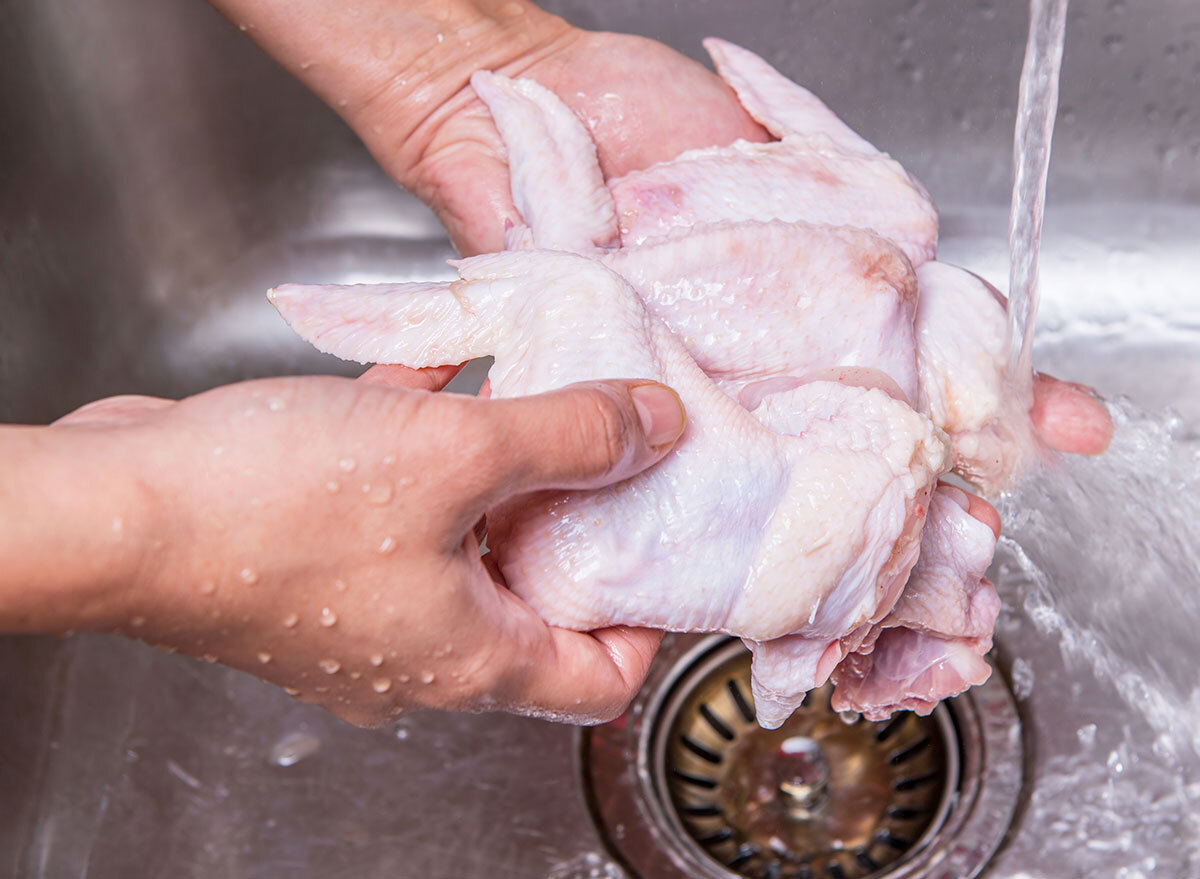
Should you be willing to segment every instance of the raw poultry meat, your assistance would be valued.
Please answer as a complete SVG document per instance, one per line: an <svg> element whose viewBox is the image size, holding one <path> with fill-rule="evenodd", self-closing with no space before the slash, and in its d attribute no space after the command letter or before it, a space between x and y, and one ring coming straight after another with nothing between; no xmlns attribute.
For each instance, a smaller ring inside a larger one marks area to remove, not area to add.
<svg viewBox="0 0 1200 879"><path fill-rule="evenodd" d="M961 489L943 484L935 491L922 535L920 556L893 610L868 634L859 650L846 657L832 673L835 684L833 707L837 710L855 710L876 721L901 708L928 713L939 700L987 680L991 671L982 656L991 648L993 627L1001 604L995 590L984 574L991 562L996 538L989 527L968 513L968 497Z"/></svg>
<svg viewBox="0 0 1200 879"><path fill-rule="evenodd" d="M595 149L582 122L553 93L536 83L477 72L471 82L492 111L507 147L515 199L528 225L509 231L509 246L542 246L589 252L620 237L623 248L601 258L628 278L654 311L682 336L698 363L733 391L762 377L807 375L815 364L869 366L882 370L951 437L955 471L989 491L1004 485L1032 444L1028 417L1006 386L1007 320L1003 299L986 282L957 267L935 262L936 212L920 184L842 122L816 96L782 76L758 56L722 40L704 40L717 68L753 117L784 141L706 149L703 181L694 179L690 153L608 182L613 209L606 208ZM808 135L828 139L832 148L865 162L897 167L915 201L927 206L931 225L917 250L905 245L913 233L888 225L899 213L874 189L865 203L855 187L835 187L814 205L790 194L782 206L778 196L805 171L763 170L745 156L750 148L783 146ZM623 187L648 175L685 201L682 206L661 200L655 238L626 229ZM519 181L540 178L587 181L586 194L569 210L566 202L579 187L524 187ZM914 326L898 308L887 318L886 287L917 302ZM830 215L858 215L860 229L822 225ZM909 362L909 336L915 332L921 388L918 392ZM702 211L695 209L693 193L723 193ZM896 251L901 247L917 269L914 276ZM747 228L746 221L774 221L769 228ZM868 350L892 355L867 364ZM813 338L829 342L823 352L809 346ZM905 275L916 279L921 295L915 296ZM838 357L824 363L829 348L837 346ZM859 333L855 342L845 340L846 330Z"/></svg>
<svg viewBox="0 0 1200 879"><path fill-rule="evenodd" d="M672 453L655 468L616 486L593 492L566 492L512 502L488 513L498 563L508 585L551 624L586 630L617 623L685 631L722 631L744 637L769 665L775 639L810 638L824 644L881 621L892 608L915 561L926 507L946 454L938 432L927 419L882 389L816 380L766 398L758 407L773 430L723 392L700 370L677 337L651 315L628 282L593 259L564 253L528 250L458 261L461 281L449 283L275 288L270 299L298 333L321 349L347 359L433 367L493 353L492 394L498 397L537 393L577 381L616 376L653 377L677 389L689 413L688 428ZM755 694L761 723L777 727L830 669L802 675L795 664L783 664L781 680L756 671Z"/></svg>
<svg viewBox="0 0 1200 879"><path fill-rule="evenodd" d="M659 317L681 338L701 367L749 408L781 377L803 377L827 367L859 367L879 370L896 383L906 399L916 399L918 378L914 330L918 282L908 261L893 244L861 229L773 221L765 223L711 224L601 256L602 261L627 279Z"/></svg>
<svg viewBox="0 0 1200 879"><path fill-rule="evenodd" d="M682 226L724 220L766 219L797 220L867 228L895 242L916 265L935 256L938 215L926 191L896 161L877 150L839 121L814 95L792 83L752 53L723 41L710 39L704 42L721 74L736 91L745 108L780 140L763 144L740 141L728 147L689 150L673 159L610 181L623 244L635 244Z"/></svg>
<svg viewBox="0 0 1200 879"><path fill-rule="evenodd" d="M919 408L951 437L955 472L989 492L1005 485L1020 468L1024 456L1037 447L1032 438L1032 426L1027 413L1028 404L1013 393L1005 378L1008 356L1007 309L1001 294L985 281L966 270L940 262L928 262L917 269L919 292L916 323L920 394Z"/></svg>
<svg viewBox="0 0 1200 879"><path fill-rule="evenodd" d="M724 631L744 638L754 651L755 708L764 727L781 724L811 688L834 676L837 703L877 718L899 707L923 710L987 677L986 653L998 605L984 574L995 544L992 530L967 514L960 491L946 486L929 496L943 469L941 436L913 407L952 433L959 468L981 479L999 468L990 459L1004 448L991 424L1004 402L996 370L995 317L1004 307L978 278L933 261L937 218L921 185L837 119L820 101L744 50L716 40L705 44L748 110L782 141L698 151L606 184L586 128L552 93L535 83L477 72L471 82L492 111L508 150L514 200L527 224L507 230L507 246L534 251L462 261L456 284L331 288L277 287L272 300L297 331L325 351L366 362L440 365L494 352L491 385L496 396L533 393L582 379L627 376L655 377L678 388L689 410L690 427L675 452L650 472L611 489L490 512L501 569L509 585L551 623L585 630L618 623L687 631ZM845 177L832 186L825 174L834 165ZM575 251L577 258L535 249Z"/></svg>

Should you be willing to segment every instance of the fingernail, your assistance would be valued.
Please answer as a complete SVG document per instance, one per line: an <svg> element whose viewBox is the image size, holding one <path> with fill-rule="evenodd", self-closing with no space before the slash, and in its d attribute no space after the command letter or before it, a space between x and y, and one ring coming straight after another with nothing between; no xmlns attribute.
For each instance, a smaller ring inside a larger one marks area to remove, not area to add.
<svg viewBox="0 0 1200 879"><path fill-rule="evenodd" d="M656 383L650 383L631 388L630 394L639 417L648 444L653 448L673 443L683 433L686 417L682 402L677 394L671 389Z"/></svg>

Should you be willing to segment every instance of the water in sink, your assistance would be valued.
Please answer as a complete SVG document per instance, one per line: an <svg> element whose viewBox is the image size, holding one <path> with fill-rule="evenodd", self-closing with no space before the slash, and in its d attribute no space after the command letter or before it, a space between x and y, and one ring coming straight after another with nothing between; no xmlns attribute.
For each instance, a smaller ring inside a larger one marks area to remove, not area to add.
<svg viewBox="0 0 1200 879"><path fill-rule="evenodd" d="M1000 873L1021 876L1179 877L1200 875L1200 691L1195 670L1200 614L1200 446L1183 419L1169 410L1150 414L1121 399L1112 405L1116 434L1108 454L1096 459L1061 458L1028 475L1002 501L1005 529L993 574L1007 608L998 626L998 639L1011 656L1013 691L1031 708L1027 721L1044 727L1039 736L1059 741L1052 757L1037 764L1028 809L1020 820L1045 831L1018 836L999 858ZM1021 82L1014 153L1016 165L1009 226L1011 375L1016 393L1028 395L1032 382L1034 324L1038 305L1038 256L1066 17L1067 0L1032 0L1030 36ZM1087 287L1076 280L1076 295L1087 295ZM1194 338L1183 347L1200 350Z"/></svg>

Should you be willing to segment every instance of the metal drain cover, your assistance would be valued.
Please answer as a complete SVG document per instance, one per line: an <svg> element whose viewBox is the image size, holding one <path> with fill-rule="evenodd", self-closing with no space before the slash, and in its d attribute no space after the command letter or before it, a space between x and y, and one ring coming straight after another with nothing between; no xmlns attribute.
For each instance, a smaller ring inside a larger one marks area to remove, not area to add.
<svg viewBox="0 0 1200 879"><path fill-rule="evenodd" d="M615 853L635 876L776 879L849 879L928 876L936 862L939 877L974 877L1006 831L1020 788L1021 757L1019 727L1010 695L994 675L991 692L956 700L954 707L940 706L927 718L904 711L879 724L832 711L828 686L811 691L803 706L778 730L762 730L755 722L750 686L750 655L739 642L720 636L701 639L679 637L665 651L680 658L655 675L623 718L584 734L584 768L593 811Z"/></svg>
<svg viewBox="0 0 1200 879"><path fill-rule="evenodd" d="M778 730L764 730L756 724L750 698L750 655L735 644L710 656L683 675L664 708L656 762L679 828L713 859L743 876L861 878L901 858L931 825L940 824L957 781L958 759L952 724L944 708L925 719L906 711L883 723L844 720L830 707L831 685L812 691L798 711Z"/></svg>

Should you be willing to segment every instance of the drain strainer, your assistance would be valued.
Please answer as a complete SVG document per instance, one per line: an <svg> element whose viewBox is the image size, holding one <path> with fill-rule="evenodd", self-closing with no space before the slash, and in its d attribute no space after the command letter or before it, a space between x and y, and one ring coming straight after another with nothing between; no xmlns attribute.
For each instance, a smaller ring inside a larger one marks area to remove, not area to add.
<svg viewBox="0 0 1200 879"><path fill-rule="evenodd" d="M646 878L689 877L773 879L849 879L929 876L974 877L1006 831L1020 788L1021 760L1019 728L1011 698L999 678L923 718L906 711L878 724L832 711L829 686L812 691L801 708L778 730L762 730L755 722L750 686L750 655L739 642L717 636L685 651L696 639L678 638L666 652L683 655L673 665L665 662L623 718L585 734L584 763L594 812L613 849L634 875Z"/></svg>

